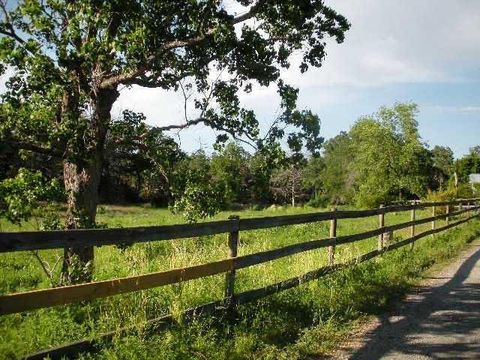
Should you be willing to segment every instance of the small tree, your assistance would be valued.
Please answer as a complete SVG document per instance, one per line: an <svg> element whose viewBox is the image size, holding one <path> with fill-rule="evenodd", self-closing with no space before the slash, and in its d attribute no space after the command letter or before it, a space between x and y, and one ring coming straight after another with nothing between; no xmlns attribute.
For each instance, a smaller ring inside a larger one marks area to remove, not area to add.
<svg viewBox="0 0 480 360"><path fill-rule="evenodd" d="M433 172L434 180L440 189L442 189L449 179L453 172L454 166L454 160L453 151L448 147L439 146L435 146L432 150L433 164Z"/></svg>
<svg viewBox="0 0 480 360"><path fill-rule="evenodd" d="M223 185L227 205L230 205L235 202L243 202L248 201L248 188L247 181L250 176L250 171L249 167L250 155L242 147L235 143L229 143L225 148L217 152L213 155L211 160L212 176L219 180Z"/></svg>
<svg viewBox="0 0 480 360"><path fill-rule="evenodd" d="M324 169L319 175L326 195L332 204L340 204L352 201L354 194L354 187L356 182L357 172L354 166L354 159L352 147L352 141L350 136L347 132L343 132L335 137L327 141L324 146L324 152L323 156L324 164Z"/></svg>
<svg viewBox="0 0 480 360"><path fill-rule="evenodd" d="M276 171L270 181L271 187L271 191L277 201L289 201L292 207L295 207L296 200L304 196L303 177L303 169L299 166L290 165L289 167Z"/></svg>
<svg viewBox="0 0 480 360"><path fill-rule="evenodd" d="M356 200L359 205L374 206L397 198L401 200L405 194L420 197L426 193L428 181L428 170L431 166L429 154L422 142L418 132L418 124L415 118L417 111L417 105L398 103L390 108L383 106L377 114L359 119L351 129L353 166L358 175L356 179Z"/></svg>
<svg viewBox="0 0 480 360"><path fill-rule="evenodd" d="M176 213L180 213L189 222L194 222L201 218L210 217L216 214L218 210L223 208L226 204L228 195L225 189L225 184L221 178L214 177L211 166L211 161L206 155L204 151L199 150L178 164L173 176L173 180L171 187L174 199L172 206L172 210Z"/></svg>
<svg viewBox="0 0 480 360"><path fill-rule="evenodd" d="M323 183L321 175L325 170L325 163L323 158L319 156L312 156L308 161L304 168L303 167L302 182L303 186L310 191L311 200L315 203L318 204L324 189Z"/></svg>

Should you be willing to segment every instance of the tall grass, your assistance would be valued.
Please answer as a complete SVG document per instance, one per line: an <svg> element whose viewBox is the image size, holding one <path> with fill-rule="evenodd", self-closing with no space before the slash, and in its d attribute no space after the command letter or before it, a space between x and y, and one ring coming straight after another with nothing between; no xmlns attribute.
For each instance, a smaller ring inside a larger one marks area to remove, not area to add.
<svg viewBox="0 0 480 360"><path fill-rule="evenodd" d="M98 354L84 356L112 359L150 358L167 359L196 359L303 358L328 352L357 320L385 309L395 299L402 295L431 264L454 255L474 236L480 222L475 221L444 234L419 241L414 251L403 249L387 254L381 258L239 308L237 316L198 318L193 324L176 326L163 333L146 336L141 325L149 319L168 313L178 314L186 308L222 298L224 289L224 274L174 285L77 304L0 317L0 357L16 358L31 352L131 325L138 325L138 333L117 339L111 344L106 344ZM135 245L124 248L109 246L96 249L94 278L99 280L165 270L223 259L228 252L226 238L226 234ZM327 249L319 249L237 271L236 292L260 287L302 274L326 264ZM328 221L277 228L240 232L239 256L275 248L298 242L328 237ZM50 283L31 252L0 254L0 293L10 293L48 287ZM100 211L99 220L111 227L178 223L182 221L164 209L104 206ZM378 224L377 217L363 219L339 220L338 236L352 234L376 228ZM372 239L337 247L336 261L345 261L375 248L377 239ZM261 211L238 211L241 217L280 215L315 211L310 208L274 208ZM409 213L397 213L386 215L386 223L391 224L409 221ZM61 254L59 250L39 251L40 256L52 265ZM2 221L1 226L3 231L18 229ZM396 238L407 238L407 231L395 233ZM215 219L225 219L230 214L220 213ZM428 217L431 213L420 211L419 218ZM33 228L35 224L25 224L24 229ZM418 227L418 231L428 228L429 224Z"/></svg>

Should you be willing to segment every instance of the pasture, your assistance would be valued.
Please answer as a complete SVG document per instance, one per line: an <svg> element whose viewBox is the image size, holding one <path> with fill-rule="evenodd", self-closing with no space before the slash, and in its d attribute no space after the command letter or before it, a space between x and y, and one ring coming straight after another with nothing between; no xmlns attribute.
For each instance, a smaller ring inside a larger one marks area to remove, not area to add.
<svg viewBox="0 0 480 360"><path fill-rule="evenodd" d="M0 317L1 334L0 357L16 358L36 351L132 325L138 327L135 333L114 340L113 344L105 345L98 354L85 356L105 358L170 358L174 359L207 358L302 358L327 352L359 321L382 310L407 290L428 267L437 262L453 256L474 236L479 221L475 220L457 229L419 241L413 250L403 249L387 254L381 258L239 308L238 313L227 317L202 317L188 325L182 324L181 312L189 307L223 298L225 274L84 303ZM126 247L106 246L96 249L94 280L102 280L185 267L226 258L228 253L226 234L154 243L138 244ZM27 252L0 254L0 293L4 294L50 287L59 277L61 250L44 250L37 253ZM327 249L319 249L237 271L236 292L260 287L299 275L327 264ZM319 222L268 229L245 231L240 234L239 256L315 239L328 238L329 222ZM109 228L181 223L183 218L171 214L169 210L137 206L100 206L97 221ZM214 219L227 219L233 212L243 218L315 212L320 210L306 207L273 207L263 210L247 210L219 213ZM337 247L336 261L345 262L377 247L377 237L359 242ZM343 219L338 222L337 236L357 233L378 227L378 216L362 219ZM147 320L170 313L178 314L178 325L162 333L147 334L143 325ZM410 221L410 212L386 214L386 225ZM37 228L34 220L19 228L1 220L0 231L33 230ZM429 210L417 212L418 219L431 216ZM395 238L407 238L407 230L394 233ZM430 228L430 223L417 227L419 232ZM53 269L51 279L44 273Z"/></svg>

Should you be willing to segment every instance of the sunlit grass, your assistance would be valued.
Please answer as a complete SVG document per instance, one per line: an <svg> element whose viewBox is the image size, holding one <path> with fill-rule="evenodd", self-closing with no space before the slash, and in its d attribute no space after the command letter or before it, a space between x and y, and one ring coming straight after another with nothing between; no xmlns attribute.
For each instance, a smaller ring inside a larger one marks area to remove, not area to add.
<svg viewBox="0 0 480 360"><path fill-rule="evenodd" d="M338 319L343 318L353 321L365 313L364 300L358 299L358 283L363 285L373 306L380 309L388 303L388 298L403 292L409 283L424 270L425 265L454 254L466 241L467 236L474 231L475 222L461 230L452 230L451 242L456 245L449 253L444 251L451 236L445 235L420 241L412 254L407 250L397 251L371 263L377 264L379 273L368 279L372 265L362 265L355 270L343 272L242 308L243 316L254 323L268 314L294 323L292 330L297 334L282 340L298 353L309 347L307 338L318 335L332 340L326 335L331 327L339 330ZM224 274L180 284L92 301L88 303L53 308L0 317L1 344L0 356L17 357L30 352L127 326L138 324L167 313L180 313L183 309L222 298L224 291ZM204 263L227 258L227 233L213 236L138 244L123 249L113 246L96 248L94 279L99 280L135 275ZM278 282L318 268L327 264L327 249L318 249L237 271L236 291L240 292ZM310 240L328 237L330 223L326 221L277 228L240 232L239 256ZM50 283L36 260L30 252L0 254L0 290L2 294L49 287ZM137 206L101 206L97 220L109 227L123 227L181 223L183 218L171 214L168 210ZM238 346L245 354L258 349L258 339L250 339L260 331L255 325L245 323L237 340L222 337L219 342L225 342L225 351L232 346ZM220 213L214 219L227 219L233 212L243 218L304 213L320 210L310 208L273 207L262 211L248 210ZM378 216L362 219L343 219L338 222L337 236L353 234L378 228ZM336 261L342 262L377 248L377 237L360 242L336 247ZM386 214L386 225L410 221L410 212ZM304 319L298 324L294 318L297 310L275 315L285 303L302 308ZM35 222L25 224L20 228L0 219L1 231L35 230ZM62 254L61 250L39 251L40 256L52 266ZM167 347L165 338L131 339L133 346L143 353L144 344L157 340ZM183 333L174 342L185 340L183 331L191 331L202 338L209 358L212 354L205 334L200 334L192 330L175 330ZM358 301L347 306L341 296L349 296L349 287ZM117 351L121 358L128 358L128 350L123 347L123 340L119 340ZM409 229L394 233L395 240L409 237ZM417 211L418 218L430 217L430 210ZM274 342L272 352L278 356L280 348L285 346ZM431 223L417 227L417 233L431 228ZM213 325L206 326L214 332L224 331ZM102 354L110 357L108 347ZM444 221L437 221L437 227L444 225ZM405 269L403 264L409 264L413 269ZM313 330L312 326L321 326L321 330ZM418 256L420 262L412 264ZM245 341L240 346L236 341ZM318 292L318 298L311 292Z"/></svg>

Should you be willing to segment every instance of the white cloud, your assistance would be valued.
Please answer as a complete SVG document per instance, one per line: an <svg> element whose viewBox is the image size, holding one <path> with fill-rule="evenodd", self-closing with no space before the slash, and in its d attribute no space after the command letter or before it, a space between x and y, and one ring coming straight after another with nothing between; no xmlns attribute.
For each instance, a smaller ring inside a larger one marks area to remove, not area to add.
<svg viewBox="0 0 480 360"><path fill-rule="evenodd" d="M448 112L461 113L465 114L480 113L480 106L458 106L438 105L424 105L423 108L434 111L443 113Z"/></svg>
<svg viewBox="0 0 480 360"><path fill-rule="evenodd" d="M0 75L0 94L4 93L6 90L6 82L9 78L9 77L13 75L13 70L9 67L7 67L7 68L3 75Z"/></svg>
<svg viewBox="0 0 480 360"><path fill-rule="evenodd" d="M178 123L183 120L183 98L179 93L171 92L159 89L142 88L138 86L134 86L130 88L125 88L120 91L120 97L114 105L112 116L119 116L123 110L127 109L144 113L151 123L158 125L168 125L174 123Z"/></svg>
<svg viewBox="0 0 480 360"><path fill-rule="evenodd" d="M472 71L479 77L478 60L480 56L480 1L466 0L408 0L396 1L374 0L326 0L327 4L348 18L352 25L344 43L339 45L328 39L326 60L320 69L311 69L302 76L295 65L300 59L293 59L291 69L282 73L287 82L300 88L300 106L318 110L326 106L347 104L360 98L364 88L381 88L393 84L469 82ZM177 123L183 121L183 100L181 96L159 90L133 88L123 92L114 109L131 108L145 113L152 124L161 125L168 123ZM278 110L279 100L274 86L267 89L260 89L249 95L241 95L244 105L254 109L265 122L269 122ZM210 130L184 131L184 143L188 143L198 135L212 137ZM455 111L468 112L477 112L478 106L468 106Z"/></svg>
<svg viewBox="0 0 480 360"><path fill-rule="evenodd" d="M306 77L300 78L298 72L290 72L287 76L291 81L299 84L303 87L336 85L365 86L379 86L394 83L444 82L469 80L461 76L461 70L476 66L480 53L480 1L469 1L425 0L421 1L347 0L336 2L332 0L326 2L347 17L352 25L343 44L337 45L332 41L328 42L327 57L322 68L311 70Z"/></svg>

